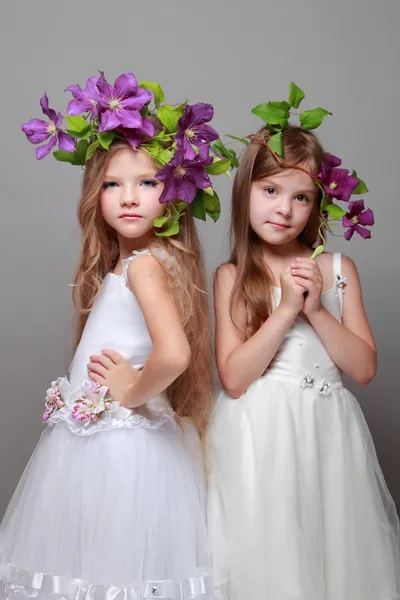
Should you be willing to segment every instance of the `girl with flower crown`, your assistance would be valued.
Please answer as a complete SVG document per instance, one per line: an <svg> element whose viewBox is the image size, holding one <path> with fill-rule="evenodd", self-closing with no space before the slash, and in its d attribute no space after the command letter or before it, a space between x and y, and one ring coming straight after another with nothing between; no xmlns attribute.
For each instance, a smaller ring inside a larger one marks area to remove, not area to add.
<svg viewBox="0 0 400 600"><path fill-rule="evenodd" d="M215 277L216 351L220 377L225 391L220 394L211 422L207 442L210 465L209 514L216 597L226 600L389 600L400 599L399 524L394 505L378 462L371 436L357 401L342 382L343 371L359 384L368 385L376 371L376 347L364 309L357 268L349 257L324 252L324 233L330 221L341 220L348 240L355 232L368 239L374 215L361 199L349 202L351 195L369 191L356 174L340 167L341 159L325 153L311 131L330 113L320 108L300 113L301 127L289 124L290 110L298 107L305 94L292 83L288 101L261 104L252 111L266 122L264 128L248 140L235 178L232 197L232 254L229 263L220 267Z"/></svg>
<svg viewBox="0 0 400 600"><path fill-rule="evenodd" d="M47 393L44 417L47 426L17 488L0 528L0 598L141 600L151 598L208 600L212 598L206 533L202 458L197 431L204 432L212 392L209 326L202 257L193 217L218 219L219 201L208 176L226 171L230 165L217 132L208 125L214 113L210 104L165 105L162 89L155 83L138 84L133 73L122 74L112 87L103 76L89 79L84 90L75 85L67 89L74 95L67 108L68 131L62 129L63 116L49 108L46 94L40 102L48 121L33 119L21 127L31 143L42 144L36 151L40 160L57 144L56 159L85 167L78 216L84 240L73 293L78 315L77 346L69 377L56 379Z"/></svg>

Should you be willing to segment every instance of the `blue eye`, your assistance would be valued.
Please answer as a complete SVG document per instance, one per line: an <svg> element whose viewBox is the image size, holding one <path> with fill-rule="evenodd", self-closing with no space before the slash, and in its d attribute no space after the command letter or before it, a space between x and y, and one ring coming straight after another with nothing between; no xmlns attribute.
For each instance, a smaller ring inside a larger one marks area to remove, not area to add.
<svg viewBox="0 0 400 600"><path fill-rule="evenodd" d="M104 189L113 188L118 186L117 182L113 181L107 181L109 182L104 182L101 187Z"/></svg>
<svg viewBox="0 0 400 600"><path fill-rule="evenodd" d="M158 184L159 183L155 180L150 179L146 179L141 182L141 184L145 187L156 187Z"/></svg>

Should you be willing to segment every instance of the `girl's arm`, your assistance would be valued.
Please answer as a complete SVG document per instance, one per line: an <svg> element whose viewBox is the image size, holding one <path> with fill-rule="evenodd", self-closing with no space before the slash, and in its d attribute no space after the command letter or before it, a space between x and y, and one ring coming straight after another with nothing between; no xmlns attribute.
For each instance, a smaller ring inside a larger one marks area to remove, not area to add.
<svg viewBox="0 0 400 600"><path fill-rule="evenodd" d="M335 364L355 381L363 386L367 384L375 377L377 365L377 353L374 338L368 321L363 303L361 287L357 269L353 261L348 257L342 255L342 270L347 279L343 301L342 324L320 303L321 283L323 277L318 274L319 268L314 261L303 260L298 262L294 274L309 292L303 310ZM310 261L315 266L309 266Z"/></svg>
<svg viewBox="0 0 400 600"><path fill-rule="evenodd" d="M246 304L243 296L239 296L234 303L232 313L233 321L230 314L230 300L235 281L236 269L235 265L227 264L219 268L216 274L214 284L215 313L216 321L216 353L218 370L222 384L229 395L234 398L240 397L254 381L263 375L304 303L304 288L297 284L288 269L282 275L281 279L283 300L263 325L250 339L246 340L247 314Z"/></svg>
<svg viewBox="0 0 400 600"><path fill-rule="evenodd" d="M189 344L182 326L177 306L171 296L166 275L162 267L153 256L143 255L130 262L127 273L129 286L136 297L142 310L153 345L152 350L144 367L140 372L133 368L115 351L105 350L100 357L94 357L88 367L92 380L109 387L111 397L127 408L139 407L166 389L188 366L191 355Z"/></svg>

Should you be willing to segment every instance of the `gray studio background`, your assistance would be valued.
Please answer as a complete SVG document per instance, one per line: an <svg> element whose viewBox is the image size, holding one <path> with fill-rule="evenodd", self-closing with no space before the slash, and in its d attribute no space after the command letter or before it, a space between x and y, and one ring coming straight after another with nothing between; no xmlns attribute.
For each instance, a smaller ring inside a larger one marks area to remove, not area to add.
<svg viewBox="0 0 400 600"><path fill-rule="evenodd" d="M379 348L379 373L367 388L349 385L358 397L370 427L389 487L400 508L400 404L398 363L400 286L398 227L400 218L399 181L399 125L400 88L398 75L400 4L398 0L262 0L142 1L129 0L99 1L2 0L0 9L1 79L1 210L0 381L1 385L0 440L0 518L42 431L41 417L46 389L52 380L65 373L71 357L72 321L71 287L79 249L79 234L75 217L81 170L49 158L37 163L34 150L20 130L20 123L41 115L39 99L46 90L52 107L64 111L68 95L62 92L68 84L83 83L100 68L110 81L122 72L132 70L141 79L160 82L171 104L185 99L210 101L215 107L215 126L220 132L244 135L254 131L261 123L249 110L261 101L284 99L291 79L306 91L307 109L320 105L335 113L319 131L330 152L340 154L345 165L356 168L371 188L367 203L374 208L377 224L370 241L355 239L350 244L336 237L328 248L350 253L359 267L366 305ZM227 225L231 181L221 176L216 183L225 212L217 225L200 226L209 274L228 256Z"/></svg>

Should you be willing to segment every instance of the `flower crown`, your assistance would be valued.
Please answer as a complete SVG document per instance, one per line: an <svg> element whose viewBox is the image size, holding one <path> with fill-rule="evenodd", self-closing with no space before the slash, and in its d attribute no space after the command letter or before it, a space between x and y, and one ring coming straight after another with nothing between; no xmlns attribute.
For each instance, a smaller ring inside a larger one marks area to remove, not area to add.
<svg viewBox="0 0 400 600"><path fill-rule="evenodd" d="M177 234L179 230L179 220L187 208L197 219L206 220L207 214L215 222L220 216L220 203L209 176L222 174L237 165L235 153L225 147L218 134L208 123L213 118L214 110L212 105L204 103L171 105L164 103L164 93L160 86L153 82L138 82L133 73L122 73L111 86L100 71L100 77L89 77L83 90L78 84L66 88L74 97L68 103L66 113L67 129L62 128L64 117L49 107L46 92L40 100L41 109L48 120L33 119L22 125L22 130L33 145L47 142L36 149L36 159L41 160L58 144L53 156L58 160L83 167L99 148L108 151L114 140L125 139L134 150L140 148L153 159L159 169L155 177L165 184L160 199L160 203L168 203L166 214L154 220L157 235L168 236Z"/></svg>
<svg viewBox="0 0 400 600"><path fill-rule="evenodd" d="M325 248L325 239L322 231L326 227L330 230L329 225L331 221L340 221L345 229L344 238L350 241L355 231L364 239L371 238L371 231L365 227L374 225L374 215L371 209L365 209L364 199L349 201L352 195L359 195L367 193L368 189L364 181L359 178L356 171L350 171L340 167L342 162L340 158L328 153L324 154L320 172L317 177L298 165L291 165L284 161L283 132L288 125L292 109L297 109L305 96L304 92L292 82L290 86L288 100L263 103L252 109L252 113L261 118L270 134L267 141L262 137L252 135L247 138L234 138L248 145L248 139L266 146L281 167L298 169L308 174L315 182L321 191L321 224L318 232L322 242L314 251L312 258L316 258ZM301 112L299 118L301 128L305 130L312 130L320 126L326 116L333 114L321 107ZM348 204L345 210L333 200Z"/></svg>

